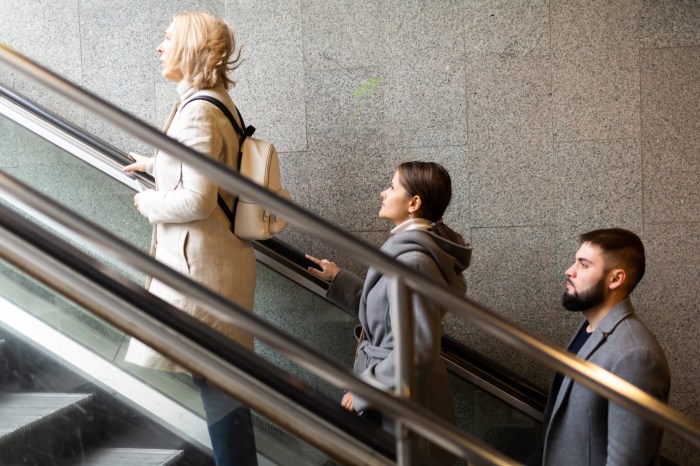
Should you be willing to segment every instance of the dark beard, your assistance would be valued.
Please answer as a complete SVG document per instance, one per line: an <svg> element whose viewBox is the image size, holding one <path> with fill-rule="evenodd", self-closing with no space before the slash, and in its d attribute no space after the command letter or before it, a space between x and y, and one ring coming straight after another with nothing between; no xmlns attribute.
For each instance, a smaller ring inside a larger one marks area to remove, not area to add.
<svg viewBox="0 0 700 466"><path fill-rule="evenodd" d="M572 295L565 291L562 297L562 306L569 311L584 311L592 308L600 304L604 301L605 279L605 273L602 279L590 289L583 294L575 292Z"/></svg>

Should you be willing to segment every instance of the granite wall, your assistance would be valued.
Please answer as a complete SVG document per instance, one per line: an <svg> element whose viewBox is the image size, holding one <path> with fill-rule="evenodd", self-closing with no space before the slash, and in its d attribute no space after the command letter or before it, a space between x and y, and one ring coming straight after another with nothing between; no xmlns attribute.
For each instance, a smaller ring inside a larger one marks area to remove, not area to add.
<svg viewBox="0 0 700 466"><path fill-rule="evenodd" d="M174 11L204 8L224 17L235 27L246 61L237 73L238 85L231 93L249 123L279 148L286 181L299 204L376 245L385 240L388 225L376 217L380 191L387 185L398 161L417 158L442 162L453 175L456 196L445 220L468 237L475 249L468 277L471 297L531 331L562 345L579 322L579 317L559 310L564 273L577 247L576 234L595 228L620 225L640 233L648 250L648 274L633 297L642 318L654 329L669 358L673 375L672 405L695 419L700 418L700 345L692 343L699 333L700 289L694 276L700 266L700 212L700 4L693 0L477 0L385 1L311 0L200 1L0 0L0 39L73 81L155 125L161 125L175 96L173 86L160 78L155 50ZM545 387L550 371L465 323L449 317L448 332ZM146 147L0 67L0 78L122 147L147 151ZM302 250L336 258L342 264L361 271L360 266L294 228L284 236ZM700 464L699 453L668 435L663 448L668 456L684 464Z"/></svg>

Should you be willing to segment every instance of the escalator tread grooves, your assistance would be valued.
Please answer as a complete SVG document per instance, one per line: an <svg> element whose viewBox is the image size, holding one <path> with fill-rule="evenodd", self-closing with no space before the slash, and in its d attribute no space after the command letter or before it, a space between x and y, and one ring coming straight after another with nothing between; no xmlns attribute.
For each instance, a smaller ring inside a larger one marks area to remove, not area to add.
<svg viewBox="0 0 700 466"><path fill-rule="evenodd" d="M22 450L43 451L50 451L58 444L64 444L60 437L70 436L74 433L79 436L81 431L75 427L84 424L92 419L92 410L93 394L67 394L74 400L22 425L18 426L7 432L0 434L0 458L7 460L22 454ZM11 404L13 400L44 399L57 398L66 394L11 394L0 396L0 412L7 414L7 406L3 406L3 401L7 401L4 405Z"/></svg>

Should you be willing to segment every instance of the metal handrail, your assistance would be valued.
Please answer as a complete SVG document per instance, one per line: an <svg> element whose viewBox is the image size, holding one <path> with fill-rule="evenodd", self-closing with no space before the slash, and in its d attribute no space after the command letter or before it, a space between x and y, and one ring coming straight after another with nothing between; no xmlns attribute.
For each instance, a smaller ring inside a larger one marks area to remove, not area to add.
<svg viewBox="0 0 700 466"><path fill-rule="evenodd" d="M482 442L465 435L454 426L426 409L395 397L359 378L337 363L305 343L299 341L258 317L156 260L103 228L94 224L30 187L0 172L0 192L51 225L74 234L147 274L156 277L168 286L178 290L199 304L216 319L235 326L282 352L286 357L311 373L338 387L346 388L366 400L394 419L399 419L414 432L458 456L479 464L507 465L516 463ZM148 337L129 325L125 330L148 343ZM82 286L72 285L66 289L60 290L67 294L80 293ZM204 372L200 364L195 364L200 373L217 381L217 375ZM3 255L12 254L12 248L3 247L0 251ZM106 317L98 306L95 312ZM222 390L231 390L229 386L221 385Z"/></svg>
<svg viewBox="0 0 700 466"><path fill-rule="evenodd" d="M151 176L144 173L134 173L138 180L126 177L121 169L132 162L127 158L127 152L112 145L81 128L64 120L53 112L14 90L0 84L0 113L90 164L102 172L132 189L152 189L156 186ZM442 357L449 371L479 387L535 419L542 422L546 393L537 393L536 399L530 399L531 393L525 394L505 383L494 373L506 370L506 379L516 378L518 387L523 380L491 360L469 349L450 336L442 335ZM307 267L315 265L301 253L279 239L272 238L267 240L253 242L257 260L283 276L317 295L327 299L326 294L329 284L309 273ZM103 160L99 153L105 154L115 164L97 163L93 159ZM82 143L95 149L96 153L83 149ZM451 352L458 346L457 355ZM465 350L469 359L463 359Z"/></svg>
<svg viewBox="0 0 700 466"><path fill-rule="evenodd" d="M83 140L81 130L63 121L56 115L0 84L0 113L4 112L3 97L11 102L10 107L18 107L4 113L12 119L20 117L20 123L33 131L40 129L44 123L44 116L49 115L48 122L59 129L68 133L65 137L75 138ZM415 454L410 448L413 444L408 435L399 437L399 464L410 466ZM260 261L259 248L269 254L280 247L277 243L285 244L278 240L273 239L255 243L256 253ZM411 349L411 342L406 338L413 333L407 326L404 330L397 327L397 347ZM116 148L110 148L110 158L116 158L115 162L120 167L126 164L126 153ZM397 359L401 360L404 373L412 370L412 356L396 351ZM407 382L403 381L402 371L397 371L398 385L403 385L404 389L399 391L399 395L412 392L411 381L414 377L409 377ZM320 293L325 296L323 292L329 284L316 278L303 286L311 286L314 292ZM399 319L398 315L404 314L408 306L403 303L396 307L394 320L407 323L407 319ZM289 261L300 274L310 275L305 266L301 267L297 262ZM67 150L72 151L72 144L65 148L62 140L52 137L52 141ZM116 167L111 166L107 170L97 165L96 167L112 177ZM308 265L314 264L307 259L303 258L303 254L295 251L297 261L305 260ZM148 179L140 179L139 183L147 187L153 187L152 181ZM263 262L269 265L280 265L273 263L269 258ZM399 343L400 337L405 338L408 344ZM31 121L27 122L27 115L30 111L32 115ZM123 175L119 169L119 181L123 181ZM89 140L98 140L95 136L90 135ZM133 188L133 183L127 181L126 185ZM93 164L88 158L82 157L87 162ZM91 141L84 141L88 146ZM297 276L294 280L301 281ZM52 136L57 132L51 131ZM28 107L29 112L24 111ZM398 299L393 303L399 303Z"/></svg>
<svg viewBox="0 0 700 466"><path fill-rule="evenodd" d="M53 112L14 90L0 84L0 113L93 166L102 172L132 189L152 189L156 186L151 176L143 173L134 173L140 179L127 178L121 169L132 162L127 158L127 152L111 145L85 130L64 120ZM542 421L544 406L541 401L543 394L535 402L491 373L506 370L493 361L465 347L449 336L442 335L442 357L449 371L481 388L496 397L537 420ZM300 252L278 239L272 238L267 240L253 242L257 260L288 279L317 295L327 299L326 294L329 284L308 272L307 267L315 265ZM457 355L445 348L455 348L456 344L460 347ZM468 351L469 359L463 360L464 351ZM508 379L516 376L508 371ZM101 154L108 156L106 161ZM115 164L108 163L111 159Z"/></svg>
<svg viewBox="0 0 700 466"><path fill-rule="evenodd" d="M373 439L369 442L364 438L368 427L330 400L320 399L305 384L194 318L159 299L126 277L104 267L102 263L32 222L4 204L0 204L0 257L118 328L139 339L185 367L192 368L216 385L282 427L296 433L300 438L342 461L352 464L391 465L391 452ZM336 447L341 441L345 447L339 451ZM357 439L352 431L362 433ZM382 431L373 434L381 437ZM337 412L328 413L333 407Z"/></svg>
<svg viewBox="0 0 700 466"><path fill-rule="evenodd" d="M368 264L386 276L400 278L413 291L427 296L460 317L474 323L483 330L542 363L576 380L597 393L676 434L695 446L700 447L700 423L685 416L626 381L592 363L579 358L507 321L490 310L404 265L322 219L260 187L222 164L204 156L166 136L156 129L15 52L6 46L0 44L0 60L21 73L41 83L135 136L189 165L214 181L225 190L239 194L265 206L291 223Z"/></svg>

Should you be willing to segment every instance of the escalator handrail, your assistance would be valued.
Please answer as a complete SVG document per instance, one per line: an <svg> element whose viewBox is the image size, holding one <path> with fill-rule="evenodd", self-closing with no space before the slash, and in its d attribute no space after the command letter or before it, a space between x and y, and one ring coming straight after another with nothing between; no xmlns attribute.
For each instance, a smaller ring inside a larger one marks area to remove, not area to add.
<svg viewBox="0 0 700 466"><path fill-rule="evenodd" d="M125 166L134 162L128 158L128 153L87 131L67 121L48 109L38 104L29 98L22 94L5 86L0 83L0 96L34 115L67 134L71 137L89 146L103 154L121 166ZM154 180L151 175L144 173L131 173L131 177L137 178L147 186L154 186Z"/></svg>
<svg viewBox="0 0 700 466"><path fill-rule="evenodd" d="M503 401L537 419L541 419L543 408L542 399L547 396L532 388L531 384L503 368L493 361L461 344L449 336L443 336L442 355L449 369L457 376L476 384ZM64 138L73 138L112 160L117 166L122 167L132 163L126 152L121 150L91 133L66 121L56 114L25 96L0 84L0 95L17 107L32 114L42 126L50 125L62 132ZM308 272L307 268L316 265L307 259L304 254L277 238L253 242L259 260L294 282L324 298L329 284ZM154 184L151 175L139 173L143 185L151 188ZM114 176L110 170L104 170L107 175Z"/></svg>
<svg viewBox="0 0 700 466"><path fill-rule="evenodd" d="M510 460L480 441L465 435L452 425L421 406L391 395L381 388L375 387L317 350L222 297L209 289L161 263L103 228L87 220L48 197L0 171L0 191L5 197L59 226L70 231L139 270L158 279L194 300L219 321L233 325L280 351L289 359L311 373L336 386L345 388L363 398L392 418L399 420L408 428L454 454L472 461L488 464L511 464ZM26 222L30 230L23 232L29 240L36 238L37 247L50 244L51 236L46 237L44 230L0 204L0 212L9 211L0 215L0 225ZM0 247L0 254L8 255L7 247ZM61 250L57 245L53 245L46 251ZM67 293L79 293L80 289L70 289ZM127 333L134 334L134 328L126 328ZM115 275L120 275L110 269L105 270ZM90 309L100 315L101 310ZM173 308L173 313L181 313ZM70 251L69 246L62 247Z"/></svg>
<svg viewBox="0 0 700 466"><path fill-rule="evenodd" d="M226 190L251 199L304 230L366 263L385 275L398 278L414 292L425 295L449 309L455 315L476 325L486 332L555 370L570 377L594 391L677 435L692 444L700 447L700 424L624 380L594 364L572 355L563 349L511 323L494 312L408 267L319 217L259 186L219 162L202 155L170 138L151 126L24 57L0 43L0 60L33 80L43 84L122 129L191 166Z"/></svg>
<svg viewBox="0 0 700 466"><path fill-rule="evenodd" d="M225 371L216 373L207 370L208 364L200 359L185 359L170 349L139 325L135 325L129 316L135 310L151 318L159 327L173 330L162 333L176 347L182 345L191 350L189 341L200 347L207 356L212 355L246 374L332 425L338 426L350 436L385 457L391 458L396 454L390 436L378 427L368 426L327 397L319 396L315 390L298 378L285 372L199 320L163 301L126 277L106 268L98 261L52 233L33 224L19 213L0 204L0 235L10 247L0 249L0 255L20 269L33 276L122 330L133 334L145 343L162 352L184 366L196 368L195 372L208 379L215 380L220 377L229 377L228 381L220 387L227 392L241 382L242 373L232 376ZM285 419L274 419L263 406L256 409L281 425L285 425ZM87 297L97 289L99 298ZM276 405L271 412L285 412ZM256 400L250 400L248 404L254 405Z"/></svg>

